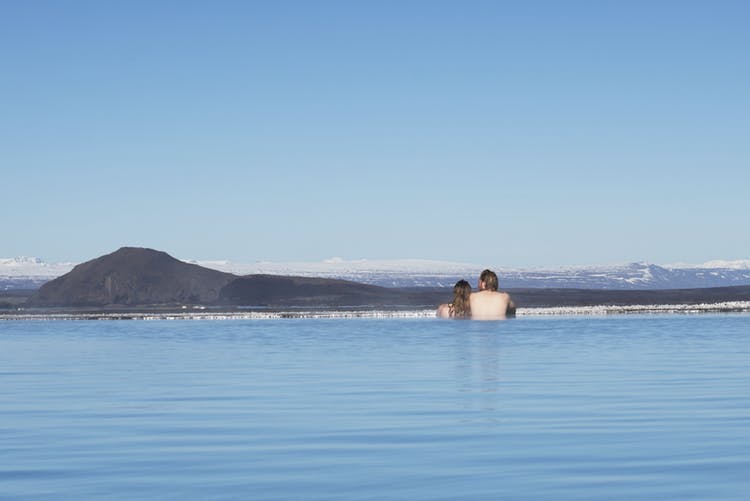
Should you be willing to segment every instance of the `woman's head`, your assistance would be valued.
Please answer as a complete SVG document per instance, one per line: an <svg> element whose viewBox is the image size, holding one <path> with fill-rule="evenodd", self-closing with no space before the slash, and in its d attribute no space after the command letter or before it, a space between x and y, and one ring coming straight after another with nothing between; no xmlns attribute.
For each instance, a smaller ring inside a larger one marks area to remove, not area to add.
<svg viewBox="0 0 750 501"><path fill-rule="evenodd" d="M471 286L466 280L459 280L454 286L453 291L454 297L450 309L450 316L456 318L465 318L470 317L471 313L469 297L471 293Z"/></svg>

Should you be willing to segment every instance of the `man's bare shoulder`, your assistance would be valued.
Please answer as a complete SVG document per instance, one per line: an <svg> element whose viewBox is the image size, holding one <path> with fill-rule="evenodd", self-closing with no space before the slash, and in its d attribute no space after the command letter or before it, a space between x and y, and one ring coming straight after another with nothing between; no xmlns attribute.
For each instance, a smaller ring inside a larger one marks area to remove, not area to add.
<svg viewBox="0 0 750 501"><path fill-rule="evenodd" d="M479 320L498 320L506 318L506 313L511 300L509 294L502 292L485 290L473 293L470 297L472 312L472 318Z"/></svg>
<svg viewBox="0 0 750 501"><path fill-rule="evenodd" d="M510 298L509 294L504 292L484 290L484 291L471 292L470 299L481 298L495 299L498 298Z"/></svg>

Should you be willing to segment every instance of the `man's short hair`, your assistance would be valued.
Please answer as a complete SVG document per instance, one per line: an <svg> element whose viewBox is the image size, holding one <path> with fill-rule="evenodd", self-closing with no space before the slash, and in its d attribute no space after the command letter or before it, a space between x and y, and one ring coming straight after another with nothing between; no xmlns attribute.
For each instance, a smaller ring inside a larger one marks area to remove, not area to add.
<svg viewBox="0 0 750 501"><path fill-rule="evenodd" d="M480 282L484 282L484 286L486 290L494 291L498 291L498 279L496 274L492 271L486 268L480 275Z"/></svg>
<svg viewBox="0 0 750 501"><path fill-rule="evenodd" d="M479 274L479 281L484 283L484 288L488 290L495 291L497 290L497 276L494 271L490 270L484 270L480 276Z"/></svg>

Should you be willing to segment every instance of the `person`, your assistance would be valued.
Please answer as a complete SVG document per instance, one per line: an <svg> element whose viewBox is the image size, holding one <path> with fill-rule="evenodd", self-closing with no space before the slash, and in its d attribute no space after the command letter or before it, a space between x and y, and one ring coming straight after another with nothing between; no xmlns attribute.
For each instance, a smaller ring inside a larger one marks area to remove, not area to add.
<svg viewBox="0 0 750 501"><path fill-rule="evenodd" d="M479 291L475 292L470 295L470 301L471 315L472 319L485 320L499 320L515 314L515 305L508 293L502 292L498 292L498 279L496 274L489 269L485 269L480 275L478 286Z"/></svg>
<svg viewBox="0 0 750 501"><path fill-rule="evenodd" d="M470 318L471 316L470 302L471 288L470 284L465 280L460 280L454 285L453 292L454 295L452 303L448 304L442 304L438 307L437 316L441 318Z"/></svg>

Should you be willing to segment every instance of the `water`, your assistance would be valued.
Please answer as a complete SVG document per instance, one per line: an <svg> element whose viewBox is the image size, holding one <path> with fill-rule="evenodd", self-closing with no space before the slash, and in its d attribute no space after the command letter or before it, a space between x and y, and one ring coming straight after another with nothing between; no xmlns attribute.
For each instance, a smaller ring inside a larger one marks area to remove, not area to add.
<svg viewBox="0 0 750 501"><path fill-rule="evenodd" d="M325 319L186 321L0 321L0 499L186 499L682 499L746 499L750 477L750 315L723 315L526 318L492 323L422 319Z"/></svg>

